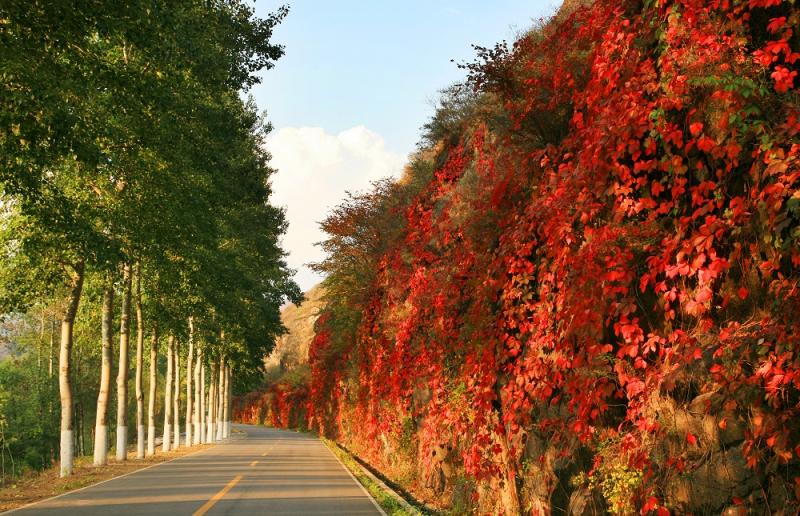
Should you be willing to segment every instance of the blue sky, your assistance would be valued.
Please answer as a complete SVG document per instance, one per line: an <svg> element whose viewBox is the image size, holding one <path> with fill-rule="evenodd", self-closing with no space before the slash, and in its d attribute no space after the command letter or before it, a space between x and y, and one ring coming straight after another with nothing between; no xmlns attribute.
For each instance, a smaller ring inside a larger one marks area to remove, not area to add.
<svg viewBox="0 0 800 516"><path fill-rule="evenodd" d="M320 1L300 0L290 3L290 13L274 34L274 41L286 46L286 54L273 69L263 73L263 83L251 90L260 108L265 110L276 129L268 145L278 172L273 181L275 203L286 207L290 228L283 245L290 251L289 263L299 271L297 279L305 290L320 280L302 264L322 258L312 244L322 238L315 224L343 197L345 190L365 189L372 179L399 174L408 154L415 149L421 127L433 112L432 104L439 90L461 79L464 74L453 62L472 61L474 54L471 44L489 46L504 39L511 42L517 33L529 27L535 19L552 14L561 2L554 0L518 1L508 0L486 1ZM263 16L285 2L269 0L256 2L257 13Z"/></svg>

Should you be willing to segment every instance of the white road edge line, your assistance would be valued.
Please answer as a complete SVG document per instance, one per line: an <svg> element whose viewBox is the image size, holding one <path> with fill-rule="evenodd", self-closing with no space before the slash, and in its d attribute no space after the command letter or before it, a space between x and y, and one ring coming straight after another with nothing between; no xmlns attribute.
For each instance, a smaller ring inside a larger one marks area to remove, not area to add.
<svg viewBox="0 0 800 516"><path fill-rule="evenodd" d="M377 502L367 490L364 486L353 474L350 470L332 450L325 443L318 439L318 440L340 464L352 479L361 489L367 497L373 504L382 516L388 516L387 514L380 506Z"/></svg>
<svg viewBox="0 0 800 516"><path fill-rule="evenodd" d="M142 468L114 477L70 491L48 498L30 503L10 510L5 512L0 513L0 515L6 515L29 508L33 506L57 499L80 492L84 490L138 473L142 472L149 469L167 464L180 459L207 451L215 447L215 446L199 450L177 457Z"/></svg>

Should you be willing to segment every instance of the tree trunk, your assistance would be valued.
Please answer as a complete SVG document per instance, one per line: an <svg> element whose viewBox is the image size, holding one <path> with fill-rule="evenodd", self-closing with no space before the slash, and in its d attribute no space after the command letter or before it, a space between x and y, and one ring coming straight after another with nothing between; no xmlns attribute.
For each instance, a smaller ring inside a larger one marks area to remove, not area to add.
<svg viewBox="0 0 800 516"><path fill-rule="evenodd" d="M150 354L149 377L148 410L148 432L147 455L153 455L155 452L155 435L156 429L155 425L156 409L157 380L158 358L158 345L159 337L157 324L154 324L151 339Z"/></svg>
<svg viewBox="0 0 800 516"><path fill-rule="evenodd" d="M187 447L191 447L193 443L192 441L193 425L193 391L192 387L194 348L193 339L193 319L189 316L189 343L187 356L186 375L186 411L185 422L186 432L185 443Z"/></svg>
<svg viewBox="0 0 800 516"><path fill-rule="evenodd" d="M517 485L517 470L511 452L511 447L508 432L508 428L504 421L503 399L501 390L500 377L498 376L493 387L496 398L495 416L497 417L497 429L493 432L495 442L499 448L499 455L501 467L502 482L500 486L500 495L505 515L510 516L522 514Z"/></svg>
<svg viewBox="0 0 800 516"><path fill-rule="evenodd" d="M167 363L167 370L165 379L164 418L164 423L162 443L162 451L166 452L170 450L171 441L172 395L173 361L174 338L171 334L168 338Z"/></svg>
<svg viewBox="0 0 800 516"><path fill-rule="evenodd" d="M229 364L225 369L225 400L223 408L223 438L230 438L231 426L230 416L231 388L231 368Z"/></svg>
<svg viewBox="0 0 800 516"><path fill-rule="evenodd" d="M214 426L215 410L215 399L216 377L217 364L212 361L211 366L211 372L209 384L208 396L206 443L212 443L215 441L215 430Z"/></svg>
<svg viewBox="0 0 800 516"><path fill-rule="evenodd" d="M202 443L201 430L201 416L202 412L201 403L201 398L202 394L200 382L201 354L198 346L196 361L195 359L193 375L194 377L194 400L192 413L193 433L193 437L192 444L196 445Z"/></svg>
<svg viewBox="0 0 800 516"><path fill-rule="evenodd" d="M503 502L504 511L507 516L515 516L521 513L518 490L516 483L516 469L513 464L513 460L511 456L509 443L505 432L497 435L500 447L500 458L503 465L501 469L503 480L501 488L501 498Z"/></svg>
<svg viewBox="0 0 800 516"><path fill-rule="evenodd" d="M174 357L174 381L173 412L173 431L174 435L173 442L173 449L178 449L180 446L180 394L180 344L176 341L173 351Z"/></svg>
<svg viewBox="0 0 800 516"><path fill-rule="evenodd" d="M80 301L84 276L84 263L80 262L75 265L70 284L70 290L67 307L62 318L61 329L61 336L59 360L59 388L61 408L60 447L60 477L71 475L73 467L74 446L73 439L73 403L72 388L70 380L70 361L73 339L74 322Z"/></svg>
<svg viewBox="0 0 800 516"><path fill-rule="evenodd" d="M85 454L84 439L83 408L80 402L75 404L74 411L75 409L75 431L74 435L76 436L75 442L77 455L82 456Z"/></svg>
<svg viewBox="0 0 800 516"><path fill-rule="evenodd" d="M222 424L224 392L224 378L225 360L223 355L220 359L218 378L217 396L216 403L217 401L216 416L216 440L223 440Z"/></svg>
<svg viewBox="0 0 800 516"><path fill-rule="evenodd" d="M220 418L219 416L221 429L220 430L220 438L223 439L227 438L226 432L225 405L227 401L227 365L223 365L221 369L221 389Z"/></svg>
<svg viewBox="0 0 800 516"><path fill-rule="evenodd" d="M129 264L124 264L123 269L123 297L121 305L120 336L120 344L117 383L117 436L116 457L117 461L125 461L127 457L127 388L129 368L128 358L129 354L130 326L131 285L131 269Z"/></svg>
<svg viewBox="0 0 800 516"><path fill-rule="evenodd" d="M203 362L203 354L201 350L198 359L200 367L200 390L199 403L200 403L198 412L200 427L200 443L206 443L206 414L205 410L206 406L205 400L206 392L205 387L206 383L205 378L206 370L205 365Z"/></svg>
<svg viewBox="0 0 800 516"><path fill-rule="evenodd" d="M135 384L137 408L136 422L137 424L137 459L142 459L145 455L144 403L143 382L143 356L144 338L143 315L141 293L141 265L139 264L137 268L136 279L136 320L137 330Z"/></svg>
<svg viewBox="0 0 800 516"><path fill-rule="evenodd" d="M37 377L41 377L41 372L42 356L44 345L45 323L45 311L44 306L42 308L40 322L41 320L40 328L40 332L39 339L37 345L37 370L36 368ZM37 383L37 392L40 386Z"/></svg>
<svg viewBox="0 0 800 516"><path fill-rule="evenodd" d="M48 378L52 378L53 374L53 364L54 360L53 351L54 347L55 327L55 320L53 317L51 320L51 326L49 346L49 353L48 374Z"/></svg>
<svg viewBox="0 0 800 516"><path fill-rule="evenodd" d="M108 446L108 428L107 423L108 405L110 390L110 379L112 366L113 346L113 299L114 295L113 282L109 279L107 285L104 289L101 322L101 330L102 336L101 341L102 357L100 383L97 401L93 465L98 466L107 464Z"/></svg>

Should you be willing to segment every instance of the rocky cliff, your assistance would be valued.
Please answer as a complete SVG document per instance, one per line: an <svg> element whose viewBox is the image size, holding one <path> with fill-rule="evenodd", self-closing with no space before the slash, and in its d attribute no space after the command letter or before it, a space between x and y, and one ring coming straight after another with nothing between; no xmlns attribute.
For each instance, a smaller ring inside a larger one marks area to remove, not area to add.
<svg viewBox="0 0 800 516"><path fill-rule="evenodd" d="M324 290L321 285L317 285L305 293L305 301L299 305L289 304L282 310L281 319L288 332L279 338L273 351L265 360L265 365L269 375L275 377L308 363L308 351L311 342L314 337L314 326L323 303L322 298L324 294Z"/></svg>

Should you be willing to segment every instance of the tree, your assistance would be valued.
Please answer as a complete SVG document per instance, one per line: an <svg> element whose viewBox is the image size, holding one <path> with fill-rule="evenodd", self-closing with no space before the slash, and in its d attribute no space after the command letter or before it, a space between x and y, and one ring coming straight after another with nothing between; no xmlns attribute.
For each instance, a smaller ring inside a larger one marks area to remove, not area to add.
<svg viewBox="0 0 800 516"><path fill-rule="evenodd" d="M102 360L99 393L98 394L96 416L94 452L94 465L103 465L107 463L108 445L108 428L107 424L108 402L110 394L110 384L113 350L113 301L114 293L113 284L108 284L104 289L103 296L102 319Z"/></svg>
<svg viewBox="0 0 800 516"><path fill-rule="evenodd" d="M145 457L145 446L144 405L143 375L144 363L143 358L145 334L142 302L141 281L141 265L139 264L136 269L135 307L137 332L136 339L136 358L135 381L136 407L137 441L137 459L141 459Z"/></svg>
<svg viewBox="0 0 800 516"><path fill-rule="evenodd" d="M117 434L116 457L118 461L125 461L127 457L127 443L128 383L130 327L130 315L132 274L130 265L126 264L123 267L123 297L121 305L120 336L119 355L117 383Z"/></svg>
<svg viewBox="0 0 800 516"><path fill-rule="evenodd" d="M40 298L64 298L60 360L62 404L62 475L70 474L73 452L73 399L70 378L72 335L85 281L122 269L122 294L117 392L117 456L123 460L127 443L128 394L127 389L132 276L136 274L137 373L137 455L142 456L142 359L145 322L153 329L151 343L148 453L154 452L159 330L168 334L172 343L186 336L185 320L210 313L199 339L230 326L232 341L249 349L252 357L268 348L280 328L278 308L285 298L299 296L277 242L286 225L281 212L269 205L267 154L261 148L266 128L252 106L241 101L240 92L258 82L257 71L271 68L284 49L270 42L273 28L287 13L286 7L260 20L251 8L236 0L217 2L133 2L121 7L97 0L76 7L11 1L0 7L3 23L1 56L6 66L0 88L9 105L0 116L9 137L0 138L0 183L4 209L0 293L3 313L22 312ZM97 429L104 426L107 396L98 392ZM170 377L178 371L179 358L167 376L168 396L180 385ZM261 313L268 317L255 323L243 319ZM109 309L101 318L104 328L113 315ZM234 286L230 292L219 292L226 282ZM101 373L101 391L107 382Z"/></svg>

